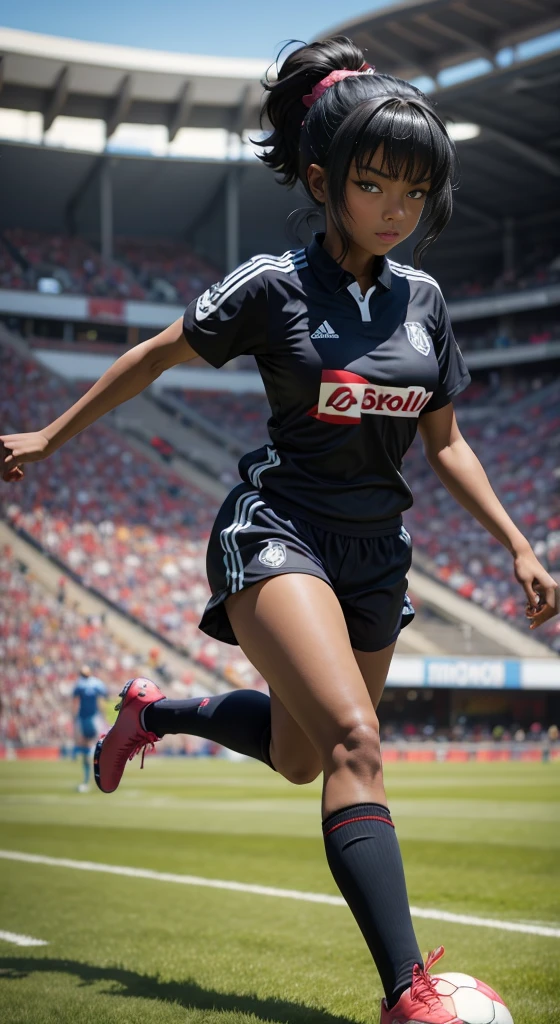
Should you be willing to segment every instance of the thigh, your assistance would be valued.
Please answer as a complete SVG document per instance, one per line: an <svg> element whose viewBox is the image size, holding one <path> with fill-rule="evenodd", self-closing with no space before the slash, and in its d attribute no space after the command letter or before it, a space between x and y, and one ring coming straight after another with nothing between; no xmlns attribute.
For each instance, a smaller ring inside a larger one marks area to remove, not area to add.
<svg viewBox="0 0 560 1024"><path fill-rule="evenodd" d="M81 731L84 741L84 746L90 745L97 735L96 721L94 717L89 717L91 718L82 719L80 725Z"/></svg>
<svg viewBox="0 0 560 1024"><path fill-rule="evenodd" d="M270 578L228 598L226 604L228 615L237 640L249 659L263 676L285 710L321 757L343 730L359 725L378 725L370 696L350 644L348 632L340 604L330 587L317 577L294 573Z"/></svg>
<svg viewBox="0 0 560 1024"><path fill-rule="evenodd" d="M354 655L368 691L373 706L376 710L383 692L396 644L396 641L383 649L373 652L365 652L354 649Z"/></svg>

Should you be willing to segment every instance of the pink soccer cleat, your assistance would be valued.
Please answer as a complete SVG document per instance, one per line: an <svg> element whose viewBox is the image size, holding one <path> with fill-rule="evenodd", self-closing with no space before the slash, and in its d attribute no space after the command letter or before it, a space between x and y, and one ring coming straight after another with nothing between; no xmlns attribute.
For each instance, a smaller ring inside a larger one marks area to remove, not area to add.
<svg viewBox="0 0 560 1024"><path fill-rule="evenodd" d="M456 1014L452 1000L437 993L434 980L427 972L444 954L443 947L439 947L428 955L424 968L415 965L411 987L404 992L395 1006L389 1009L384 998L381 1003L381 1011L380 1024L465 1024Z"/></svg>
<svg viewBox="0 0 560 1024"><path fill-rule="evenodd" d="M95 782L102 792L110 793L116 790L121 780L127 761L142 750L142 760L141 767L143 767L146 746L153 746L160 738L155 734L147 731L142 727L140 715L144 708L157 701L163 699L164 695L155 683L145 678L139 677L128 681L119 695L123 699L116 707L119 713L115 723L105 736L101 737L96 745L93 762Z"/></svg>

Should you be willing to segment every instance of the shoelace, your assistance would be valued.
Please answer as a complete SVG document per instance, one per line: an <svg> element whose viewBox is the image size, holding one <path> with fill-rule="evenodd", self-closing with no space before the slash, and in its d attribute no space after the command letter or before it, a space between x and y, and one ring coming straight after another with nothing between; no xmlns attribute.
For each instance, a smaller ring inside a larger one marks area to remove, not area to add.
<svg viewBox="0 0 560 1024"><path fill-rule="evenodd" d="M435 989L435 983L431 977L421 968L417 965L414 966L413 977L411 988L411 997L416 1000L423 1003L429 1010L441 1005L440 999Z"/></svg>
<svg viewBox="0 0 560 1024"><path fill-rule="evenodd" d="M129 762L138 754L142 751L141 764L140 766L143 770L146 750L150 747L150 751L155 751L155 744L159 738L154 739L156 740L144 740L138 743L132 751L128 758Z"/></svg>
<svg viewBox="0 0 560 1024"><path fill-rule="evenodd" d="M428 1009L433 1009L441 1005L441 1001L435 987L435 980L429 975L428 971L444 954L444 948L441 946L429 953L423 968L415 964L413 971L413 978L411 988L411 997L417 999L424 1003Z"/></svg>

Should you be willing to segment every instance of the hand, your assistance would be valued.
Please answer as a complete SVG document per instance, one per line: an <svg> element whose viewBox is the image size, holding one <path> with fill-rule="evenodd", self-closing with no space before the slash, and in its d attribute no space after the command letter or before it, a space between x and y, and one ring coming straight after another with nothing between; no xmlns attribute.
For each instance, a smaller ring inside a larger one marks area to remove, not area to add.
<svg viewBox="0 0 560 1024"><path fill-rule="evenodd" d="M542 566L531 549L514 558L514 572L518 581L524 588L527 598L526 617L531 620L530 630L535 629L560 612L560 590L557 583Z"/></svg>
<svg viewBox="0 0 560 1024"><path fill-rule="evenodd" d="M2 479L6 482L17 482L23 478L24 472L21 467L21 463L38 461L47 458L52 452L51 444L47 437L41 432L31 432L19 434L0 435L1 448L0 454L2 473Z"/></svg>

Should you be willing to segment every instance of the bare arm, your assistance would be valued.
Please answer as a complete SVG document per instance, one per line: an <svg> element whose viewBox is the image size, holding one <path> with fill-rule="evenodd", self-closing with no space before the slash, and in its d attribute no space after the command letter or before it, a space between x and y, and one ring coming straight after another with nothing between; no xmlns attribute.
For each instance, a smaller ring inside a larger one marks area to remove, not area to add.
<svg viewBox="0 0 560 1024"><path fill-rule="evenodd" d="M558 603L559 597L558 585L537 560L528 541L516 526L498 499L479 460L459 431L452 403L420 418L419 428L428 462L448 491L474 518L512 554L514 561L514 574L524 588L531 610L532 628L540 625L559 611Z"/></svg>
<svg viewBox="0 0 560 1024"><path fill-rule="evenodd" d="M44 459L67 441L108 412L141 392L160 376L163 371L179 363L188 361L198 356L183 334L182 320L180 319L159 334L124 353L74 405L54 421L36 432L0 436L3 445L2 458L2 474L5 481L12 482L22 477L23 471L19 468L20 464Z"/></svg>

